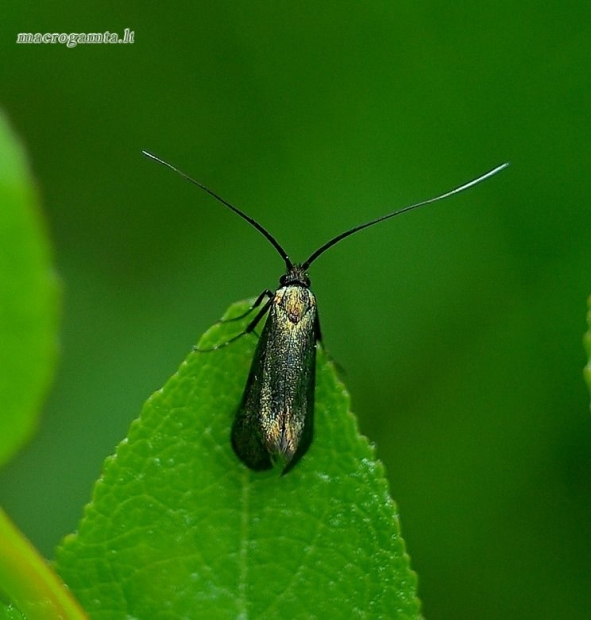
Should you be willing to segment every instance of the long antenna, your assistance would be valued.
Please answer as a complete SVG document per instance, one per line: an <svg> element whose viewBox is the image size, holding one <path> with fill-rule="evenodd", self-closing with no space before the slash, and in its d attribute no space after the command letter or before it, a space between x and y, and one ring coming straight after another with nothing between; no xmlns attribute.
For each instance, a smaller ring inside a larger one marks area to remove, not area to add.
<svg viewBox="0 0 591 620"><path fill-rule="evenodd" d="M288 271L292 269L293 265L286 252L276 239L260 224L255 220L202 184L174 166L151 153L144 150L142 152L145 156L170 169L177 173L181 176L207 193L219 202L233 211L249 223L267 238L284 260Z"/></svg>
<svg viewBox="0 0 591 620"><path fill-rule="evenodd" d="M311 254L309 258L301 265L303 269L307 269L317 258L327 250L342 240L359 231L378 223L406 212L428 204L436 202L461 192L489 178L509 166L508 162L502 164L473 180L441 195L406 207L357 226L338 235L323 245Z"/></svg>

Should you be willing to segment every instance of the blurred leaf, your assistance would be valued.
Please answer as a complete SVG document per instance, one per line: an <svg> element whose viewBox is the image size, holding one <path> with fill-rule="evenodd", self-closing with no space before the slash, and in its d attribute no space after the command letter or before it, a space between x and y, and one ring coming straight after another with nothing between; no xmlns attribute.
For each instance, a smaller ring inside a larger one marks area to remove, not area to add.
<svg viewBox="0 0 591 620"><path fill-rule="evenodd" d="M20 531L13 525L4 512L0 510L0 591L5 594L29 620L84 620L86 616L63 583ZM6 618L21 618L22 616L11 606L0 610L0 619L3 612Z"/></svg>
<svg viewBox="0 0 591 620"><path fill-rule="evenodd" d="M6 605L0 602L0 620L27 620L18 609L11 605Z"/></svg>
<svg viewBox="0 0 591 620"><path fill-rule="evenodd" d="M383 469L366 440L358 434L355 418L349 411L349 396L320 349L317 372L315 440L307 454L289 474L281 477L279 469L255 474L238 462L229 443L230 426L245 382L256 339L247 335L228 346L209 353L192 352L167 384L150 398L113 457L108 459L77 533L65 539L57 554L57 569L91 615L102 618L239 618L417 618L416 580L400 535L396 508L389 494ZM223 342L244 329L247 319L217 324L201 339L200 348ZM248 308L246 301L232 306L227 316L238 316Z"/></svg>
<svg viewBox="0 0 591 620"><path fill-rule="evenodd" d="M26 620L26 618L18 609L11 605L6 605L0 602L0 620Z"/></svg>
<svg viewBox="0 0 591 620"><path fill-rule="evenodd" d="M22 147L10 129L4 116L0 115L0 343L0 464L4 463L24 442L33 430L55 366L58 304L58 288L50 261L49 243L41 219L37 204L37 197Z"/></svg>

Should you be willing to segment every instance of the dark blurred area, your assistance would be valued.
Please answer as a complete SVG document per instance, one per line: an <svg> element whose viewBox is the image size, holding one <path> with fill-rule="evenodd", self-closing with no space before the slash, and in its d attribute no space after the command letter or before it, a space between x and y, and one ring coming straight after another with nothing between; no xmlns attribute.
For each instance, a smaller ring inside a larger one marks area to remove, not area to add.
<svg viewBox="0 0 591 620"><path fill-rule="evenodd" d="M6 0L3 4L0 104L25 142L42 196L65 294L60 368L37 437L0 475L0 504L49 558L61 537L75 529L103 461L121 439L146 398L172 375L201 333L233 302L275 286L284 266L270 245L244 222L179 177L140 155L145 148L183 169L263 223L298 261L340 231L395 209L446 191L509 159L510 169L461 195L390 221L342 242L314 264L310 276L319 301L325 346L342 366L362 431L375 442L385 464L428 619L588 619L591 606L591 424L588 395L582 377L586 298L590 294L591 26L588 3L330 3L182 3L155 9L140 3L24 3ZM18 32L119 32L134 30L133 45L16 45Z"/></svg>

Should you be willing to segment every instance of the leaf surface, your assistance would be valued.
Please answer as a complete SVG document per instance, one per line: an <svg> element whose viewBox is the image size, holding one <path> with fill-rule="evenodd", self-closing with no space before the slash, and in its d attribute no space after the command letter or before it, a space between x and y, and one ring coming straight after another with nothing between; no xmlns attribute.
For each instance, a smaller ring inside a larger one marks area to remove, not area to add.
<svg viewBox="0 0 591 620"><path fill-rule="evenodd" d="M320 348L318 358L316 395L315 438L309 451L289 474L280 476L280 469L259 473L250 472L235 456L230 444L230 429L252 359L257 337L251 334L213 352L192 352L167 384L150 398L113 457L107 460L77 533L66 538L57 553L57 569L90 614L95 619L131 617L154 620L161 618L369 618L409 619L419 617L415 574L411 571L384 472L367 440L358 433L356 420L349 410L349 396ZM249 318L217 324L204 335L198 347L207 348L227 340L244 329ZM247 302L232 305L225 318L238 316L248 309Z"/></svg>

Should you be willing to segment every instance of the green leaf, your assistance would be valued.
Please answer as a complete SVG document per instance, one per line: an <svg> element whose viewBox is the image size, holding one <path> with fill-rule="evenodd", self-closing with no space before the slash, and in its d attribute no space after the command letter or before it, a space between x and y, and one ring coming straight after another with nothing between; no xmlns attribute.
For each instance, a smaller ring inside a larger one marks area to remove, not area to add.
<svg viewBox="0 0 591 620"><path fill-rule="evenodd" d="M17 607L18 611L12 606L4 607L5 616L9 618L21 618L20 612L30 620L85 620L86 616L77 602L48 564L18 529L13 525L4 512L0 510L0 592L6 594ZM0 607L0 619L3 611Z"/></svg>
<svg viewBox="0 0 591 620"><path fill-rule="evenodd" d="M22 445L34 428L42 402L54 370L57 346L58 285L51 267L49 245L37 206L37 199L23 149L11 131L4 116L0 113L0 381L0 465L4 462ZM11 604L0 605L0 618L14 619L23 617L23 612L29 620L80 619L85 616L62 582L22 534L0 509L0 591L10 599Z"/></svg>
<svg viewBox="0 0 591 620"><path fill-rule="evenodd" d="M0 603L0 620L27 620L26 618L18 609L11 605L7 605L1 602Z"/></svg>
<svg viewBox="0 0 591 620"><path fill-rule="evenodd" d="M365 438L359 436L355 419L349 411L349 396L320 349L317 370L315 439L309 451L291 472L281 477L279 468L263 473L250 472L235 456L230 445L230 428L252 360L256 338L250 334L213 352L192 352L167 384L150 398L113 457L107 460L77 533L65 539L57 553L57 569L93 618L105 619L128 617L151 620L162 618L365 618L411 619L419 617L415 575L411 570L399 529L396 507L389 495L383 469ZM217 324L204 335L198 346L206 349L243 331L249 317ZM249 308L247 301L232 306L225 318L236 317Z"/></svg>
<svg viewBox="0 0 591 620"><path fill-rule="evenodd" d="M49 244L39 212L36 194L22 147L10 129L4 116L0 113L0 367L0 464L6 462L28 438L33 430L55 366L57 343L58 288L56 278L51 266Z"/></svg>
<svg viewBox="0 0 591 620"><path fill-rule="evenodd" d="M0 620L26 620L26 618L17 608L12 605L0 602Z"/></svg>

